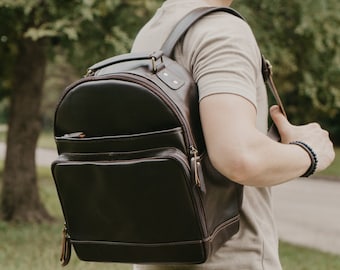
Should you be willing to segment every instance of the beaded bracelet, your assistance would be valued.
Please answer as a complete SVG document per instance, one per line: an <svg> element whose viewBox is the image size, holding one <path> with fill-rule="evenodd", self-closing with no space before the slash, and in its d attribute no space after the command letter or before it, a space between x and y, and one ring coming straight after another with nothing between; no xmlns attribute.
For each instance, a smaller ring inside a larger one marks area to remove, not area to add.
<svg viewBox="0 0 340 270"><path fill-rule="evenodd" d="M303 142L299 141L295 141L290 143L291 144L297 145L304 149L308 154L311 160L311 164L307 171L300 177L308 177L313 174L315 173L317 167L318 161L316 153L313 150L310 146Z"/></svg>

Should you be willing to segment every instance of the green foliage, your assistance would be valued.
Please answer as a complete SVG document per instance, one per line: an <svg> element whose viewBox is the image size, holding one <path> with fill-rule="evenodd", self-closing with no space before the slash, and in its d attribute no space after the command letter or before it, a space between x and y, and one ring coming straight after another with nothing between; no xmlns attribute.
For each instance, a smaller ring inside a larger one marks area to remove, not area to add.
<svg viewBox="0 0 340 270"><path fill-rule="evenodd" d="M262 51L271 61L274 67L274 76L287 108L288 114L291 120L296 123L302 123L315 120L319 121L332 131L333 135L340 138L340 130L336 128L339 119L340 107L340 33L338 29L340 25L340 18L339 14L340 2L336 0L309 1L298 1L268 0L260 1L244 0L235 2L234 7L245 15L253 29Z"/></svg>
<svg viewBox="0 0 340 270"><path fill-rule="evenodd" d="M49 50L53 60L55 49L59 44L68 55L71 62L79 67L84 67L107 56L128 51L134 36L139 27L148 19L159 4L160 0L150 0L146 1L138 0L133 1L119 0L80 0L76 1L60 0L47 0L43 1L37 0L0 0L0 42L1 46L0 57L9 64L6 69L0 71L1 84L0 89L3 94L4 90L8 91L11 87L11 80L13 76L11 66L15 64L15 60L18 52L18 46L23 39L30 39L34 40L49 39Z"/></svg>
<svg viewBox="0 0 340 270"><path fill-rule="evenodd" d="M136 0L132 1L122 0L79 0L75 1L63 0L0 0L0 58L7 68L0 69L0 121L7 121L8 101L1 102L1 100L8 96L12 89L13 81L18 79L12 70L16 64L20 45L26 39L37 41L43 39L47 40L47 52L50 60L45 83L45 99L43 103L44 123L51 127L55 104L61 92L65 86L85 73L87 67L98 61L111 56L129 51L133 38L138 30L152 14L162 1L158 0Z"/></svg>
<svg viewBox="0 0 340 270"><path fill-rule="evenodd" d="M59 98L66 87L66 86L79 79L79 74L77 74L72 66L67 59L63 53L59 52L54 56L54 61L50 61L47 67L46 74L46 78L44 86L44 97L42 103L42 109L43 113L42 118L43 122L44 130L52 130L53 128L54 113L56 104L59 100ZM60 51L59 49L54 51ZM52 134L50 138L53 138Z"/></svg>

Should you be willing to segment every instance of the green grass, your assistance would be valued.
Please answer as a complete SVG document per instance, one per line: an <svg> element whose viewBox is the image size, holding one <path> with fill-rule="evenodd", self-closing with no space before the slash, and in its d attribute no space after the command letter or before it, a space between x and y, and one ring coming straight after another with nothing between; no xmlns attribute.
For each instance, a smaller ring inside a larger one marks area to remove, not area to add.
<svg viewBox="0 0 340 270"><path fill-rule="evenodd" d="M280 242L280 254L282 265L284 270L336 270L340 269L340 256L330 254L317 251L317 250L295 246L285 243Z"/></svg>
<svg viewBox="0 0 340 270"><path fill-rule="evenodd" d="M0 142L4 142L6 139L6 129L3 128L3 125L0 125Z"/></svg>
<svg viewBox="0 0 340 270"><path fill-rule="evenodd" d="M39 270L46 270L61 269L59 261L60 250L61 228L62 221L54 224L36 225L11 225L4 223L0 223L0 269L13 270L26 270L30 269ZM64 269L81 270L99 270L103 269L122 270L130 270L132 266L126 265L96 263L90 263L79 261L73 251L70 264Z"/></svg>

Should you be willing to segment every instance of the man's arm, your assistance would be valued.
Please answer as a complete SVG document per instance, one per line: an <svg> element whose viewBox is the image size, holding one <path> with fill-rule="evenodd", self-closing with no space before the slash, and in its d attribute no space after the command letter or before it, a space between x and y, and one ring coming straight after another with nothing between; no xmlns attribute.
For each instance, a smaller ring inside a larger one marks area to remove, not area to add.
<svg viewBox="0 0 340 270"><path fill-rule="evenodd" d="M311 124L300 126L295 126L290 124L279 111L278 107L271 108L271 114L281 136L282 143L275 142L256 129L256 110L252 103L240 96L232 94L215 94L203 98L200 103L200 112L203 130L207 147L208 153L212 163L219 172L234 181L244 185L257 186L272 186L298 177L304 174L311 164L311 160L307 152L299 146L290 144L288 142L298 141L302 141L309 145L317 154L318 162L318 171L325 169L333 160L335 156L334 152L333 145L329 138L328 132L324 131L318 124Z"/></svg>

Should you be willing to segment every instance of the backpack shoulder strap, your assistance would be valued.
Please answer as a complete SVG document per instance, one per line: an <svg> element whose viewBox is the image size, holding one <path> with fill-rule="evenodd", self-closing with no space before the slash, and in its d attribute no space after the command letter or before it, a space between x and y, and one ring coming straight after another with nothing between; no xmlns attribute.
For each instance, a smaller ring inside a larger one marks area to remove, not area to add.
<svg viewBox="0 0 340 270"><path fill-rule="evenodd" d="M196 22L203 17L209 14L214 12L221 11L229 13L234 15L244 20L245 20L238 12L233 9L226 7L203 7L194 10L188 14L177 24L168 37L162 46L161 50L166 56L171 57L173 56L173 49L182 36L183 37L190 27Z"/></svg>
<svg viewBox="0 0 340 270"><path fill-rule="evenodd" d="M173 58L173 52L174 48L179 40L183 37L191 26L200 19L205 16L214 12L222 11L236 16L245 21L247 20L234 9L227 7L203 7L194 10L187 14L183 19L179 21L170 34L164 43L161 49L164 55ZM287 117L283 104L276 88L274 82L272 78L272 67L268 60L262 55L262 74L263 78L275 99L285 117ZM277 136L273 135L272 137Z"/></svg>

